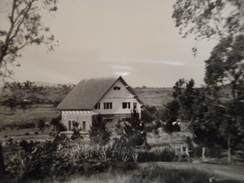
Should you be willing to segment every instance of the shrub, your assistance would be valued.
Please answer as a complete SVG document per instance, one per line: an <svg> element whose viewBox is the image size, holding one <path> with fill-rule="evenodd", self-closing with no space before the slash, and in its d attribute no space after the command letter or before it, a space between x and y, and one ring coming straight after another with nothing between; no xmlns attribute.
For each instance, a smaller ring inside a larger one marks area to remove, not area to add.
<svg viewBox="0 0 244 183"><path fill-rule="evenodd" d="M125 162L131 160L132 160L132 156L134 152L134 150L132 142L127 139L123 136L119 138L115 138L112 147L111 152L112 150L112 158L115 160L119 162Z"/></svg>
<svg viewBox="0 0 244 183"><path fill-rule="evenodd" d="M139 146L143 145L146 141L146 132L144 126L145 128L145 123L139 119L139 115L135 109L134 108L132 113L131 111L131 117L129 118L127 118L127 120L124 124L123 132L122 136L128 139L128 140L132 146Z"/></svg>
<svg viewBox="0 0 244 183"><path fill-rule="evenodd" d="M21 124L20 124L16 125L18 124L14 125L17 126L15 127L19 129L23 129L34 128L35 127L35 123L23 123Z"/></svg>
<svg viewBox="0 0 244 183"><path fill-rule="evenodd" d="M103 118L99 112L99 115L97 116L93 119L93 123L91 127L90 126L89 136L92 144L96 144L105 145L110 139L111 134L106 127L106 123L103 119Z"/></svg>
<svg viewBox="0 0 244 183"><path fill-rule="evenodd" d="M38 135L38 132L35 132L35 135Z"/></svg>
<svg viewBox="0 0 244 183"><path fill-rule="evenodd" d="M143 150L139 151L138 156L138 161L141 162L146 162L159 161L170 162L174 160L175 154L172 148L168 147L155 147L149 150Z"/></svg>
<svg viewBox="0 0 244 183"><path fill-rule="evenodd" d="M28 136L30 134L27 132L24 134Z"/></svg>
<svg viewBox="0 0 244 183"><path fill-rule="evenodd" d="M27 140L23 140L19 142L19 146L27 153L32 153L30 152L34 151L35 148L38 143L39 145L39 142L29 141L31 142L25 141Z"/></svg>

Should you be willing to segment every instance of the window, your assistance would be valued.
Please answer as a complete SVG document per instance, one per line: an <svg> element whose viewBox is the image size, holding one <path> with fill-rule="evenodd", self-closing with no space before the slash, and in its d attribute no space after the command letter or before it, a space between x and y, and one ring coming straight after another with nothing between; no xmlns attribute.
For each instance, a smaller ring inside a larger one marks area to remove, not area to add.
<svg viewBox="0 0 244 183"><path fill-rule="evenodd" d="M105 102L104 105L104 109L112 109L112 102Z"/></svg>
<svg viewBox="0 0 244 183"><path fill-rule="evenodd" d="M130 102L123 102L122 104L122 108L125 109L127 108L130 109Z"/></svg>
<svg viewBox="0 0 244 183"><path fill-rule="evenodd" d="M98 103L95 105L95 109L100 109L100 103Z"/></svg>
<svg viewBox="0 0 244 183"><path fill-rule="evenodd" d="M104 121L107 122L113 122L113 119L109 118L105 118Z"/></svg>
<svg viewBox="0 0 244 183"><path fill-rule="evenodd" d="M86 121L82 121L82 131L86 131Z"/></svg>
<svg viewBox="0 0 244 183"><path fill-rule="evenodd" d="M121 88L117 86L116 87L115 85L114 90L120 90Z"/></svg>
<svg viewBox="0 0 244 183"><path fill-rule="evenodd" d="M71 121L70 119L68 122L68 130L71 131L72 130L74 125L76 121Z"/></svg>
<svg viewBox="0 0 244 183"><path fill-rule="evenodd" d="M137 103L135 101L133 104L133 109L137 109Z"/></svg>

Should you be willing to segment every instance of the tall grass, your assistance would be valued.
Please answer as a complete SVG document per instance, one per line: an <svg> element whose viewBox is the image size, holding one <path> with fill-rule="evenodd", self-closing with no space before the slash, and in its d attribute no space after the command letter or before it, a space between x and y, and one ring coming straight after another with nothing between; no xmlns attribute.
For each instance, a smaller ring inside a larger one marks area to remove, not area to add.
<svg viewBox="0 0 244 183"><path fill-rule="evenodd" d="M123 172L119 170L111 172L109 171L105 173L95 174L89 177L86 177L78 175L74 175L70 177L69 177L65 180L60 181L56 180L53 180L53 182L58 183L64 182L67 183L81 183L79 182L86 183L115 183L113 182L120 183L149 183L147 182L154 183L204 183L209 182L209 178L213 176L209 173L198 170L192 169L187 170L171 169L166 168L157 166L152 164L152 165L145 168L137 168L136 170Z"/></svg>

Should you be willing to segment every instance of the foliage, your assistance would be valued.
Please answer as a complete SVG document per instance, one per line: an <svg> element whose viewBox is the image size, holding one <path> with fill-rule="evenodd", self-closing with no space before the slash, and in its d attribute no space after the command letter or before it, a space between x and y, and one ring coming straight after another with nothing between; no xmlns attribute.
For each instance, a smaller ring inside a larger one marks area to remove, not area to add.
<svg viewBox="0 0 244 183"><path fill-rule="evenodd" d="M205 107L201 104L202 114L199 118L194 119L192 126L197 137L204 135L208 135L214 137L214 141L224 140L225 147L227 144L229 160L230 161L231 150L244 135L243 131L244 127L244 117L241 111L244 107L243 99L244 95L243 91L244 87L244 66L243 62L244 58L244 48L243 44L244 38L244 2L241 0L208 0L204 1L200 0L193 1L187 0L177 0L174 6L174 12L172 16L176 22L176 27L180 27L180 33L185 32L183 37L187 37L190 34L194 34L196 40L215 38L220 42L213 48L210 58L206 62L205 82L207 84L205 96L210 99L208 101L204 99ZM192 50L196 53L197 49L195 46ZM230 89L226 92L222 92L226 88Z"/></svg>
<svg viewBox="0 0 244 183"><path fill-rule="evenodd" d="M144 124L145 125L143 121L139 119L139 114L135 111L137 110L133 110L132 114L131 112L131 117L127 119L127 120L124 124L123 132L122 136L127 139L131 144L133 146L139 145L139 146L144 144L146 141L146 132L144 128Z"/></svg>
<svg viewBox="0 0 244 183"><path fill-rule="evenodd" d="M164 167L160 167L154 164L152 164L152 165L148 167L142 168L132 176L128 182L140 183L153 182L161 182L180 183L203 183L208 182L210 177L212 176L211 174L194 169L187 170L173 169L168 169Z"/></svg>
<svg viewBox="0 0 244 183"><path fill-rule="evenodd" d="M146 105L142 111L141 114L141 120L145 122L146 123L151 123L157 119L157 108L154 106L150 106Z"/></svg>
<svg viewBox="0 0 244 183"><path fill-rule="evenodd" d="M11 111L12 112L18 108L25 110L29 108L30 108L31 104L37 100L37 96L35 94L39 93L38 92L33 86L33 82L27 81L23 83L14 82L12 83L5 83L4 87L3 88L3 92L0 94L2 95L0 101L1 105L3 105L9 107Z"/></svg>
<svg viewBox="0 0 244 183"><path fill-rule="evenodd" d="M135 147L133 143L130 139L126 138L123 136L119 137L121 138L115 138L112 147L112 158L114 158L118 161L126 162L127 161L132 160L133 153L136 153Z"/></svg>
<svg viewBox="0 0 244 183"><path fill-rule="evenodd" d="M206 62L206 70L205 81L208 87L208 91L213 97L213 101L214 105L222 111L220 130L220 133L227 135L234 145L236 140L243 138L244 134L244 122L243 124L244 118L243 112L244 106L243 99L244 101L244 62L243 64L244 56L244 48L243 43L244 39L244 35L239 35L234 38L229 37L218 44L213 50L210 57ZM224 101L221 99L225 97L228 100ZM228 92L223 92L224 89Z"/></svg>
<svg viewBox="0 0 244 183"><path fill-rule="evenodd" d="M7 77L13 74L13 71L8 69L8 65L14 63L17 57L21 57L20 51L25 47L29 45L34 44L40 45L41 44L50 45L49 50L53 50L53 46L56 44L52 44L54 41L54 35L50 34L50 28L44 25L41 20L42 16L41 14L45 11L49 12L49 13L57 10L56 4L56 0L12 0L12 4L10 10L7 15L1 15L7 17L9 22L9 26L2 30L0 30L0 35L2 38L0 41L1 52L0 53L0 76ZM17 64L18 67L21 64Z"/></svg>
<svg viewBox="0 0 244 183"><path fill-rule="evenodd" d="M80 132L81 129L79 129L79 123L78 122L74 122L73 125L73 129L72 130L73 132L71 138L73 140L78 139L83 137L81 135Z"/></svg>
<svg viewBox="0 0 244 183"><path fill-rule="evenodd" d="M106 127L106 123L101 114L100 115L100 112L98 116L94 118L92 126L90 127L89 136L91 140L91 143L95 144L99 144L104 145L109 141L111 134Z"/></svg>
<svg viewBox="0 0 244 183"><path fill-rule="evenodd" d="M42 134L45 129L45 122L41 119L40 121L39 119L38 126L40 132L41 130Z"/></svg>
<svg viewBox="0 0 244 183"><path fill-rule="evenodd" d="M206 1L198 0L193 1L189 0L177 0L173 7L174 11L172 17L175 21L175 26L179 28L181 35L183 32L183 37L186 37L191 34L195 35L195 40L210 39L212 38L220 41L224 40L229 37L235 37L244 32L244 24L242 20L244 19L244 14L243 10L244 8L244 4L242 0L204 0ZM194 47L192 51L197 52L197 47Z"/></svg>
<svg viewBox="0 0 244 183"><path fill-rule="evenodd" d="M109 182L130 183L147 183L149 182L160 183L158 182L165 183L203 183L209 182L209 178L213 177L214 175L210 173L194 169L186 169L186 170L170 168L161 167L153 163L152 163L145 167L134 167L134 165L129 163L118 163L109 171L105 173L99 174L94 174L89 177L83 177L79 175L74 175L64 180L67 182L94 182L105 183ZM64 181L57 181L53 181L59 183L64 182Z"/></svg>
<svg viewBox="0 0 244 183"><path fill-rule="evenodd" d="M4 86L0 95L0 105L2 105L10 108L11 113L12 113L18 109L27 110L25 109L30 109L33 105L34 104L40 104L44 103L47 104L51 103L55 105L56 105L61 102L64 97L70 92L73 87L72 85L66 86L68 85L46 86L38 86L33 82L27 81L22 83L18 82L5 82Z"/></svg>
<svg viewBox="0 0 244 183"><path fill-rule="evenodd" d="M168 103L165 105L165 109L163 111L161 119L165 122L163 125L164 131L167 133L171 134L176 131L180 131L180 127L178 123L174 123L177 121L178 117L179 105L177 101L176 100L172 100L172 101Z"/></svg>
<svg viewBox="0 0 244 183"><path fill-rule="evenodd" d="M154 147L149 150L139 150L138 153L138 162L151 162L158 161L169 162L173 161L174 157L175 157L175 153L173 149L172 148L168 146L168 147L161 146L159 147Z"/></svg>

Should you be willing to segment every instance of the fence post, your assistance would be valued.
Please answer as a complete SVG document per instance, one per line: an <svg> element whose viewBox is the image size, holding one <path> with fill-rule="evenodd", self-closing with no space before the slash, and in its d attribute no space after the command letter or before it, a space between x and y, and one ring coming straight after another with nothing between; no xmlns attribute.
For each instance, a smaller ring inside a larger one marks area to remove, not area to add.
<svg viewBox="0 0 244 183"><path fill-rule="evenodd" d="M5 174L5 169L3 155L2 143L0 140L0 177L3 177Z"/></svg>
<svg viewBox="0 0 244 183"><path fill-rule="evenodd" d="M202 147L202 158L205 158L205 147Z"/></svg>

